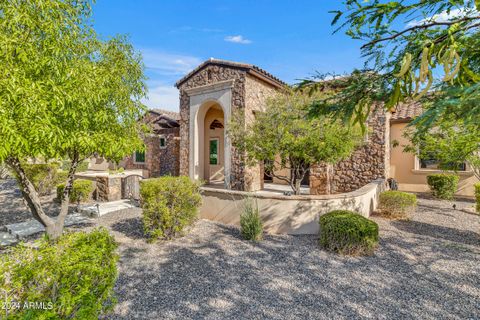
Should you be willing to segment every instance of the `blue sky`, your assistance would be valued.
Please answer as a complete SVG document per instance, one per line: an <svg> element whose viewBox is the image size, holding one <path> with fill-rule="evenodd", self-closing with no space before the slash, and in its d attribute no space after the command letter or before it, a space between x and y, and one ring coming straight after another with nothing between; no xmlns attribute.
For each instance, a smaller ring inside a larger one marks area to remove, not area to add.
<svg viewBox="0 0 480 320"><path fill-rule="evenodd" d="M127 34L135 47L143 53L148 78L149 98L145 103L148 107L178 110L178 94L173 85L180 78L203 61L211 57L255 64L289 83L293 83L298 79L305 78L317 71L324 73L329 72L344 73L362 65L359 48L361 43L350 39L342 33L332 34L333 29L330 25L332 15L328 11L341 9L341 1L325 0L316 1L310 0L293 1L285 0L244 0L240 1L188 0L176 1L156 0L98 0L94 7L94 25L98 33L106 38L116 34Z"/></svg>

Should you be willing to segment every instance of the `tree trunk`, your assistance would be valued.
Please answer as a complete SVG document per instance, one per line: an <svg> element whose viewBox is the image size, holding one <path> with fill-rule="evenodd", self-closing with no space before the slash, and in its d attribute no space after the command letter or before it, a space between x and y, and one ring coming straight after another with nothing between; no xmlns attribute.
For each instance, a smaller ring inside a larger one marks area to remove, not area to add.
<svg viewBox="0 0 480 320"><path fill-rule="evenodd" d="M7 165L15 172L17 179L21 189L22 195L26 201L29 208L32 213L33 217L43 225L47 229L52 227L54 223L54 220L45 214L41 205L40 199L37 192L35 188L26 175L24 170L18 158L13 157L9 157L6 161Z"/></svg>
<svg viewBox="0 0 480 320"><path fill-rule="evenodd" d="M55 240L62 234L64 225L65 218L68 212L69 201L69 197L73 184L73 178L79 162L78 154L75 154L72 161L62 199L60 212L56 220L46 215L41 205L41 202L38 193L33 185L26 175L19 159L14 157L7 158L6 162L16 174L18 182L21 188L22 195L26 201L29 208L34 218L38 221L45 227L46 233L50 239Z"/></svg>

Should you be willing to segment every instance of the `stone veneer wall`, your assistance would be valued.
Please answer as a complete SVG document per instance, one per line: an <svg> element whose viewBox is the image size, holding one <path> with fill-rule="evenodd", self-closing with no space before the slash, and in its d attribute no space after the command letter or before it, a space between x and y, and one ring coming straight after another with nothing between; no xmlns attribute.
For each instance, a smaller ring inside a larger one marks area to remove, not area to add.
<svg viewBox="0 0 480 320"><path fill-rule="evenodd" d="M190 78L179 86L180 98L180 175L189 175L189 126L190 98L184 90L228 80L235 80L232 90L232 111L245 108L245 87L246 71L241 69L227 67L216 65L208 65L200 70ZM244 164L239 153L232 146L231 173L230 181L232 189L244 190Z"/></svg>
<svg viewBox="0 0 480 320"><path fill-rule="evenodd" d="M388 177L389 171L390 135L390 126L389 121L390 117L390 113L385 111L383 106L377 106L372 113L368 121L368 138L367 143L358 148L351 157L343 161L332 167L331 176L331 187L332 193L336 193L349 192L360 188L377 179L384 179ZM326 167L321 165L311 166L310 175L310 194L325 194L326 178Z"/></svg>
<svg viewBox="0 0 480 320"><path fill-rule="evenodd" d="M179 150L180 146L179 135L179 128L171 128L169 129L163 129L156 134L152 134L145 137L144 142L146 146L145 163L134 163L133 155L126 157L123 162L125 169L141 169L149 171L148 177L154 177L166 175L171 175L175 176L179 175ZM166 137L166 148L160 148L160 137Z"/></svg>

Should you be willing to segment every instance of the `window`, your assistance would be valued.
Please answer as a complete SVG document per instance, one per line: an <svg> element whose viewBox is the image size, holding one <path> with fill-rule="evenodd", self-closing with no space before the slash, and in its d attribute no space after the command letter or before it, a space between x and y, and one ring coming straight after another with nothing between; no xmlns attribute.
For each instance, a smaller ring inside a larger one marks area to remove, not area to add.
<svg viewBox="0 0 480 320"><path fill-rule="evenodd" d="M210 165L217 165L218 163L218 148L219 140L217 139L212 139L210 140L209 153L209 161Z"/></svg>
<svg viewBox="0 0 480 320"><path fill-rule="evenodd" d="M419 164L418 164L420 169L431 170L447 170L462 171L466 171L466 163L449 163L443 164L438 160L436 158L434 154L427 154L422 157L418 157Z"/></svg>
<svg viewBox="0 0 480 320"><path fill-rule="evenodd" d="M166 138L164 137L160 137L160 148L166 148Z"/></svg>
<svg viewBox="0 0 480 320"><path fill-rule="evenodd" d="M134 155L134 162L137 163L144 163L145 161L145 152L137 151L136 151Z"/></svg>

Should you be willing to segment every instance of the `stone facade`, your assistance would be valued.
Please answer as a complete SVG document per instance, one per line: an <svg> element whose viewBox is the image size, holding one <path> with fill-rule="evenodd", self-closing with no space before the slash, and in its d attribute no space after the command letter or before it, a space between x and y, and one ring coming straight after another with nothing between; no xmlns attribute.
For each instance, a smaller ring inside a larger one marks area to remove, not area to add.
<svg viewBox="0 0 480 320"><path fill-rule="evenodd" d="M139 169L144 170L144 175L147 177L156 177L166 175L171 175L175 176L179 175L179 158L180 142L179 137L180 129L177 123L175 119L168 118L169 122L173 123L173 127L167 127L163 122L159 122L159 119L162 115L155 114L155 112L148 113L144 121L152 125L154 133L148 135L143 139L146 147L145 154L145 161L142 163L136 163L134 160L134 155L128 156L122 161L121 166L127 169ZM161 138L165 139L165 145L163 148L160 144ZM175 127L175 122L178 126Z"/></svg>
<svg viewBox="0 0 480 320"><path fill-rule="evenodd" d="M190 89L230 80L233 80L231 107L232 112L243 112L246 116L252 115L254 110L260 110L262 105L264 105L266 97L279 90L282 85L280 81L272 77L262 70L258 69L254 72L262 73L267 80L263 81L248 74L252 71L254 67L250 65L211 60L205 63L177 83L180 95L180 175L189 175L189 153L190 139L189 135L190 121L190 98L187 92ZM241 154L232 146L231 153L230 184L228 188L239 190L257 190L261 188L260 166L253 168L246 168ZM269 76L273 84L267 83Z"/></svg>
<svg viewBox="0 0 480 320"><path fill-rule="evenodd" d="M368 131L365 144L360 147L347 159L335 165L328 168L323 165L312 166L310 170L310 194L326 194L326 188L327 170L330 170L331 193L337 193L348 192L356 190L377 179L384 179L388 178L389 172L390 136L390 113L385 111L383 106L378 105L369 118L367 127Z"/></svg>

